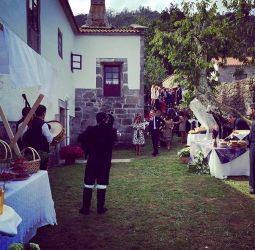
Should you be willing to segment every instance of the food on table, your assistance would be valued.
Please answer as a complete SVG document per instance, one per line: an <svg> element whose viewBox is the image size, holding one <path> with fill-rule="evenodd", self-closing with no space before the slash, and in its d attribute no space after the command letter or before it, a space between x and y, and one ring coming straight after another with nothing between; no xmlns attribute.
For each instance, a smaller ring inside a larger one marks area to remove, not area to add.
<svg viewBox="0 0 255 250"><path fill-rule="evenodd" d="M242 140L232 140L228 142L228 146L234 148L239 148L237 147L241 148L239 147L243 148L247 147L247 145L246 141Z"/></svg>
<svg viewBox="0 0 255 250"><path fill-rule="evenodd" d="M0 174L0 181L9 181L14 179L15 178L15 174L13 173L4 172Z"/></svg>
<svg viewBox="0 0 255 250"><path fill-rule="evenodd" d="M26 173L18 173L20 174L16 174L14 179L12 179L16 181L21 180L25 180L29 178L30 176L30 174Z"/></svg>
<svg viewBox="0 0 255 250"><path fill-rule="evenodd" d="M194 130L190 130L189 133L192 134L196 134L198 133Z"/></svg>
<svg viewBox="0 0 255 250"><path fill-rule="evenodd" d="M189 133L192 134L197 134L206 132L206 128L204 127L198 127L193 130L190 130Z"/></svg>
<svg viewBox="0 0 255 250"><path fill-rule="evenodd" d="M201 127L194 128L196 129L194 130L198 132L202 132L206 131L206 128L201 126Z"/></svg>
<svg viewBox="0 0 255 250"><path fill-rule="evenodd" d="M238 143L239 147L247 147L247 145L246 141L242 140L239 140Z"/></svg>
<svg viewBox="0 0 255 250"><path fill-rule="evenodd" d="M223 140L225 139L220 139L218 145L220 147L225 148L223 147L228 147L228 142L226 141Z"/></svg>
<svg viewBox="0 0 255 250"><path fill-rule="evenodd" d="M17 173L27 173L27 169L25 167L21 166L14 166L16 167L12 167L11 170L12 172Z"/></svg>
<svg viewBox="0 0 255 250"><path fill-rule="evenodd" d="M10 163L12 167L23 167L24 165L24 159L19 159L21 158L13 160L10 162Z"/></svg>
<svg viewBox="0 0 255 250"><path fill-rule="evenodd" d="M30 177L30 175L25 167L23 166L17 165L19 166L14 165L16 166L11 168L11 174L12 172L15 176L14 180L24 180Z"/></svg>
<svg viewBox="0 0 255 250"><path fill-rule="evenodd" d="M241 135L246 135L250 133L250 130L235 130L231 133Z"/></svg>

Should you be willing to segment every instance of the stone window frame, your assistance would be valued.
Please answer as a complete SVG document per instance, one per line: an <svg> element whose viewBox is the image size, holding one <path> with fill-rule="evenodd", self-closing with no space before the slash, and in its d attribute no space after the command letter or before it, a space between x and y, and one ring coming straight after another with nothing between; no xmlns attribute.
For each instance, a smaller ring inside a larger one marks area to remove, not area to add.
<svg viewBox="0 0 255 250"><path fill-rule="evenodd" d="M107 65L121 65L120 80L120 96L114 96L110 98L114 98L123 97L123 92L122 90L124 86L128 86L128 62L127 58L97 58L96 61L96 87L101 96L103 96L107 98L107 96L104 96L103 90L104 86L103 87L104 81L104 66Z"/></svg>

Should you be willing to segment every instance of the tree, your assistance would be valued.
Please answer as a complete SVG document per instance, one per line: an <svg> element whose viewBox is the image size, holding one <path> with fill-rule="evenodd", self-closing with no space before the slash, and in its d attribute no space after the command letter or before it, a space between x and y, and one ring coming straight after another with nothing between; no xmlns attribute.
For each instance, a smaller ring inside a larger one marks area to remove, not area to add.
<svg viewBox="0 0 255 250"><path fill-rule="evenodd" d="M149 89L152 84L160 84L167 76L166 70L163 66L162 63L159 58L157 58L152 55L148 55L145 60L145 80L146 88Z"/></svg>
<svg viewBox="0 0 255 250"><path fill-rule="evenodd" d="M215 87L218 83L212 79L211 74L214 70L212 59L224 58L235 53L235 57L245 60L249 51L253 53L253 48L249 46L247 36L241 39L241 44L246 46L240 46L240 39L237 32L246 28L247 12L250 12L250 3L245 8L242 4L244 0L232 0L240 5L230 5L236 8L234 13L228 16L219 15L216 3L209 0L200 0L195 4L187 2L183 2L182 7L185 17L181 20L174 23L175 29L168 32L157 30L154 37L151 42L153 54L157 53L171 63L175 69L176 73L185 77L184 83L187 89L194 91L196 96L205 104L216 105L229 112L231 108L217 102L215 95ZM238 24L234 23L238 20ZM242 23L243 27L239 27Z"/></svg>

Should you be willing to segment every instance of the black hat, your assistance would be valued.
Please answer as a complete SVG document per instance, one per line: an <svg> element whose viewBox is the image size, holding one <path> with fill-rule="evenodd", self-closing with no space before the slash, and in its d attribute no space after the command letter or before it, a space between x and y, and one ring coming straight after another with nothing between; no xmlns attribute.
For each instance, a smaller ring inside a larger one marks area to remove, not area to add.
<svg viewBox="0 0 255 250"><path fill-rule="evenodd" d="M104 112L100 112L96 114L96 119L98 124L99 124L107 118L107 114Z"/></svg>
<svg viewBox="0 0 255 250"><path fill-rule="evenodd" d="M40 116L45 112L46 112L47 109L46 108L44 105L39 105L35 112L36 116Z"/></svg>

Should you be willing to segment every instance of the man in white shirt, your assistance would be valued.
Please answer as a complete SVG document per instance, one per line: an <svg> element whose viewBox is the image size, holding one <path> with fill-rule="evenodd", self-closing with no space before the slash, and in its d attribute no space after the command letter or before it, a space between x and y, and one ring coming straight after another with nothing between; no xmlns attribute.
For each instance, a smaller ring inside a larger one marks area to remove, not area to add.
<svg viewBox="0 0 255 250"><path fill-rule="evenodd" d="M28 129L26 133L24 134L23 139L26 146L32 147L37 150L41 158L41 162L40 169L43 170L47 170L48 160L49 156L49 145L55 143L54 139L51 133L50 132L48 124L44 121L44 120L46 113L47 108L43 105L39 105L35 113L36 116L33 119L31 125Z"/></svg>
<svg viewBox="0 0 255 250"><path fill-rule="evenodd" d="M153 146L153 150L152 154L155 158L159 153L158 148L160 136L160 132L163 127L165 124L164 120L159 116L161 116L161 112L160 110L156 110L156 112L154 112L154 114L151 121L150 120L149 127L150 129L152 142Z"/></svg>

